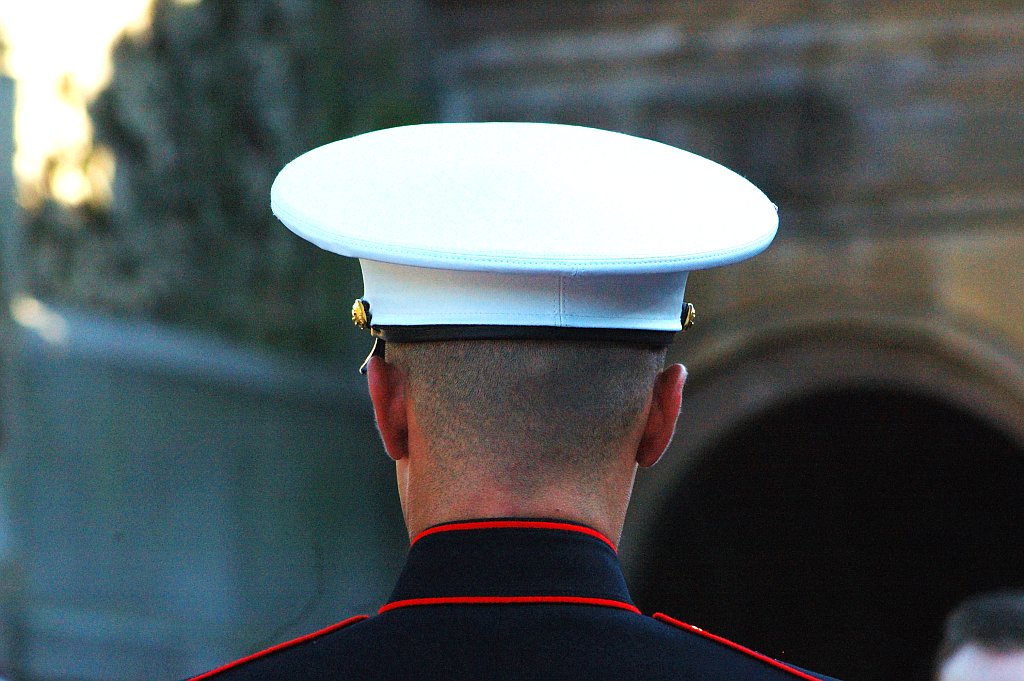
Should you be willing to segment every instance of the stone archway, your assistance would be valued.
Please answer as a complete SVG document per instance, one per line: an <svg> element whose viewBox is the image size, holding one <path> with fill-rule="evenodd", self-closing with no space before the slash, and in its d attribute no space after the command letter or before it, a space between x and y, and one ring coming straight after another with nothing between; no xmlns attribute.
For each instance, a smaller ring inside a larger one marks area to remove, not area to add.
<svg viewBox="0 0 1024 681"><path fill-rule="evenodd" d="M697 385L688 398L698 404L680 421L680 440L665 471L638 486L635 504L641 511L631 520L641 539L624 548L634 593L643 610L659 609L799 665L862 680L927 679L943 617L950 607L970 593L1006 586L1024 586L1024 437L1024 410L1008 367L989 346L919 324L900 328L834 323L804 328L751 345Z"/></svg>

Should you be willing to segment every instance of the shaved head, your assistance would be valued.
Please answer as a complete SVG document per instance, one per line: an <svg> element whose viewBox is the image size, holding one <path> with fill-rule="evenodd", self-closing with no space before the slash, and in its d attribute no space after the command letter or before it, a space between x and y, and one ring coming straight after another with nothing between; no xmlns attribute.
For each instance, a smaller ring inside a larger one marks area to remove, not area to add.
<svg viewBox="0 0 1024 681"><path fill-rule="evenodd" d="M455 476L467 466L486 467L524 493L561 479L597 478L604 472L611 451L636 432L649 405L654 380L664 364L666 350L622 343L525 340L475 340L419 343L387 344L387 361L403 370L407 376L412 413L439 465Z"/></svg>

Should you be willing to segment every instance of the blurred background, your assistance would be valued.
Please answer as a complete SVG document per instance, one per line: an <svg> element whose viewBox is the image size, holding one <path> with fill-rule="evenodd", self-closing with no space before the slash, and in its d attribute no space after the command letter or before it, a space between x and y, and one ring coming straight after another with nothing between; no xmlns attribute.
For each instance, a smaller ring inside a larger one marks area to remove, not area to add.
<svg viewBox="0 0 1024 681"><path fill-rule="evenodd" d="M691 371L676 441L663 463L640 478L621 551L631 588L644 612L663 611L777 657L850 680L927 680L944 613L970 593L1024 584L1024 8L1020 2L649 1L261 0L4 0L0 7L0 337L0 678L20 681L178 679L381 605L404 557L405 539L388 461L376 440L358 366L370 343L347 322L349 302L362 292L357 268L290 235L269 213L269 185L284 163L313 146L379 127L428 121L527 120L592 125L657 139L713 158L751 178L780 206L781 230L771 250L748 263L692 276L688 294L700 321L671 351Z"/></svg>

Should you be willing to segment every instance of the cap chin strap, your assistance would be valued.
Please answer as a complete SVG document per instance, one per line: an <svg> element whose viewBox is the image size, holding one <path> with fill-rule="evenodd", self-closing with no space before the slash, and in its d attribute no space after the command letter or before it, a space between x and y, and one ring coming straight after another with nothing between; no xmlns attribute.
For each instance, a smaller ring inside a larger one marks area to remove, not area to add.
<svg viewBox="0 0 1024 681"><path fill-rule="evenodd" d="M383 357L385 356L385 342L383 338L375 335L374 339L374 343L369 353L360 366L358 370L361 375L366 375L368 370L368 365L372 357L378 356Z"/></svg>

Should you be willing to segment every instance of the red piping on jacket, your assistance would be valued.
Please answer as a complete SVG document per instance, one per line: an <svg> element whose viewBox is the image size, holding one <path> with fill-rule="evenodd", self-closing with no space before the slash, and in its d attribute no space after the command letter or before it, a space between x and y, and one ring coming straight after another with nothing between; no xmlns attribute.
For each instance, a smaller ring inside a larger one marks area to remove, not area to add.
<svg viewBox="0 0 1024 681"><path fill-rule="evenodd" d="M721 644L752 657L771 666L791 674L806 681L821 681L821 679L791 667L775 659L752 650L722 637L715 635L697 627L675 619L662 613L656 613L651 616L657 620L664 622Z"/></svg>
<svg viewBox="0 0 1024 681"><path fill-rule="evenodd" d="M503 520L486 520L482 521L471 521L446 524L433 527L424 530L419 533L411 540L410 545L414 544L419 540L428 535L444 532L484 529L502 529L506 528L529 529L545 529L571 531L594 537L608 545L612 550L617 552L616 545L600 532L589 527L567 523L551 521Z"/></svg>
<svg viewBox="0 0 1024 681"><path fill-rule="evenodd" d="M275 652L291 647L312 639L331 633L354 623L367 619L368 615L357 615L312 633L304 635L286 642L278 644L264 650L234 661L190 679L189 681L199 681L210 678L216 675Z"/></svg>
<svg viewBox="0 0 1024 681"><path fill-rule="evenodd" d="M378 612L382 614L388 611L405 607L431 605L466 605L515 604L564 604L591 605L616 608L640 614L640 610L631 604L617 600L588 597L564 596L463 596L461 597L438 597L418 598L395 601L383 605Z"/></svg>

